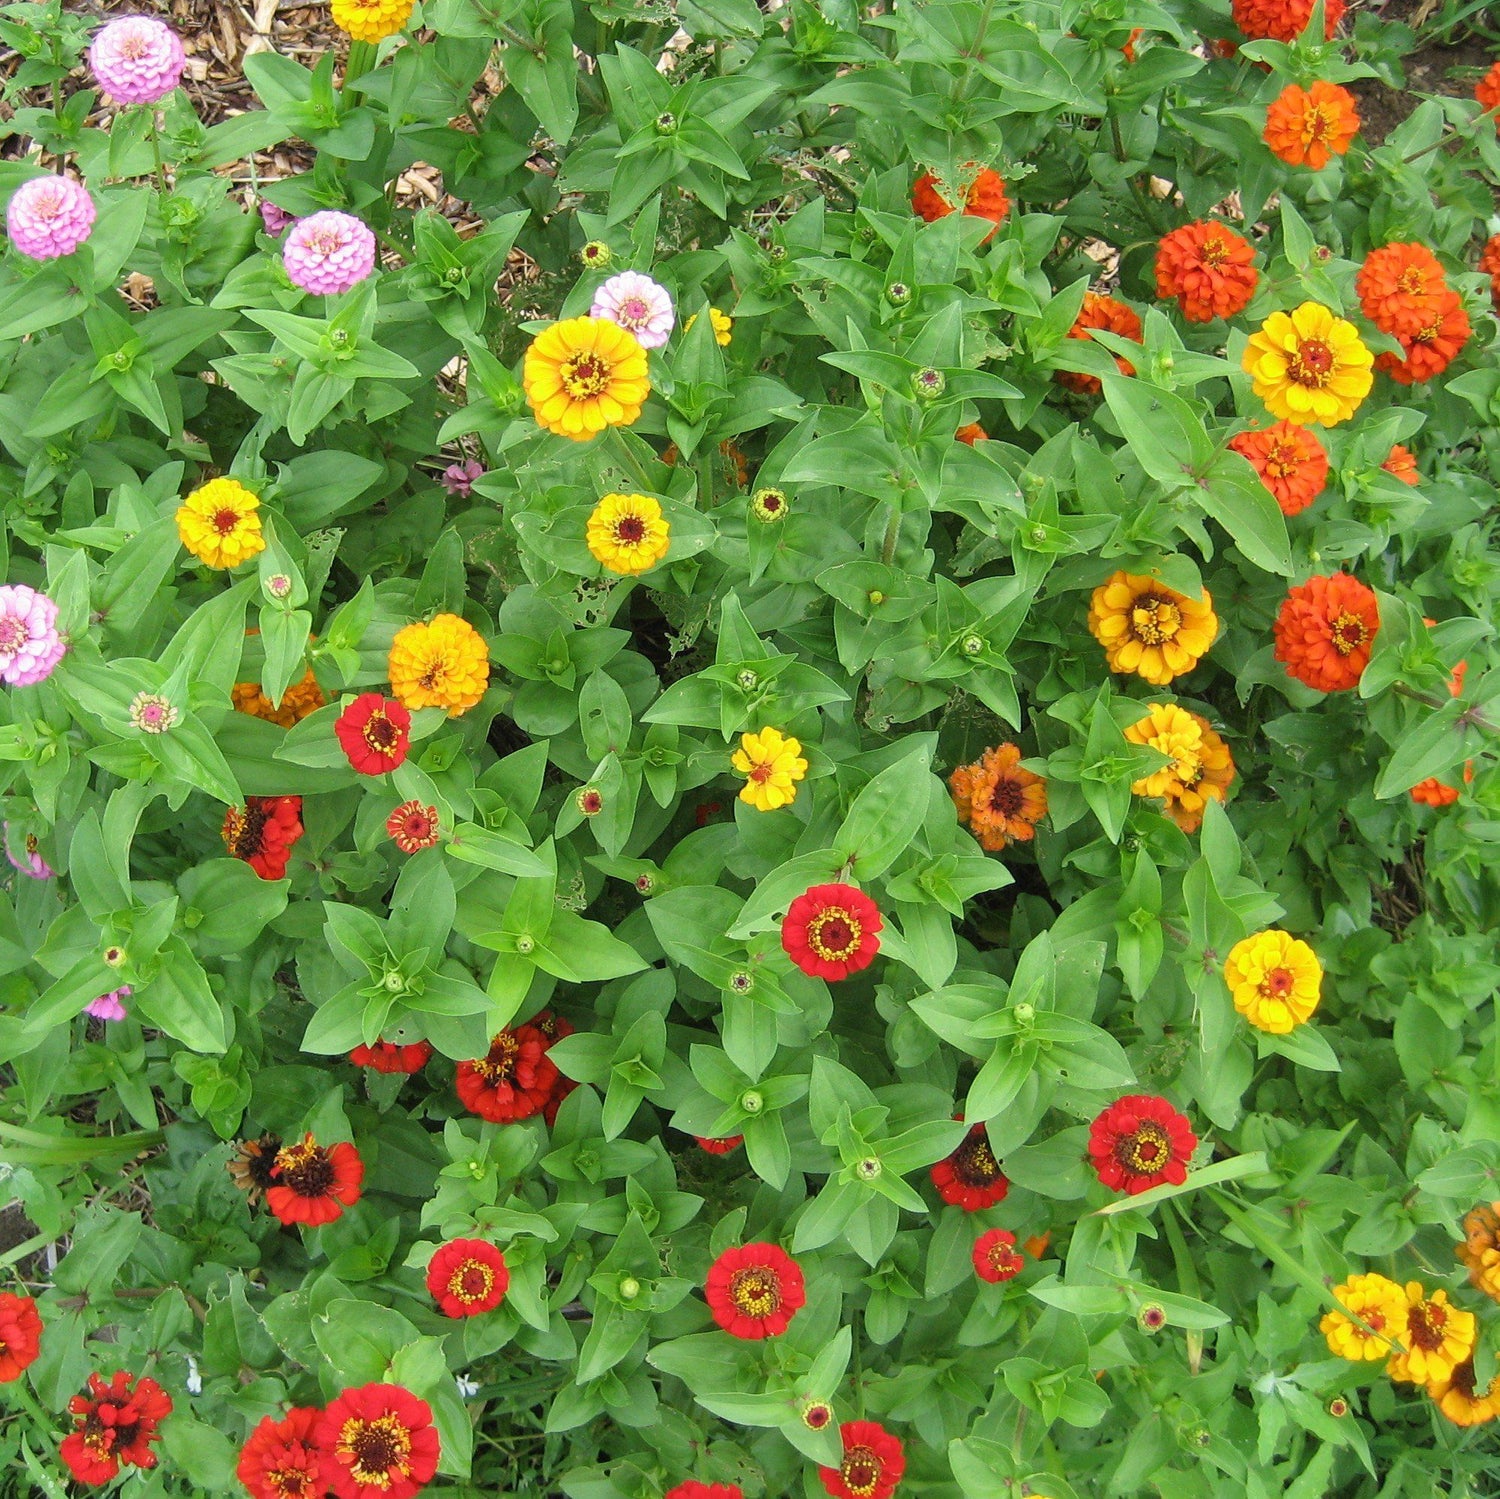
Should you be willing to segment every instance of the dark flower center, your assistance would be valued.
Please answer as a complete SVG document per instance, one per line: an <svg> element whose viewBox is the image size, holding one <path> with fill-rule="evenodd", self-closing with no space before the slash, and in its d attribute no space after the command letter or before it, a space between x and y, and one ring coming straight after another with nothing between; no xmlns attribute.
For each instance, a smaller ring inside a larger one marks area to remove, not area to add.
<svg viewBox="0 0 1500 1499"><path fill-rule="evenodd" d="M1144 594L1136 600L1131 612L1130 623L1131 631L1136 640L1147 645L1158 645L1175 637L1182 624L1181 611L1173 601L1154 594Z"/></svg>
<svg viewBox="0 0 1500 1499"><path fill-rule="evenodd" d="M507 1031L501 1033L493 1039L487 1057L472 1064L488 1085L494 1088L513 1079L521 1045L513 1034Z"/></svg>
<svg viewBox="0 0 1500 1499"><path fill-rule="evenodd" d="M1347 657L1369 640L1369 631L1363 620L1355 615L1346 612L1340 614L1333 623L1331 629L1331 639L1335 650L1342 656Z"/></svg>
<svg viewBox="0 0 1500 1499"><path fill-rule="evenodd" d="M13 617L0 618L0 650L12 654L28 641L28 631L24 621Z"/></svg>
<svg viewBox="0 0 1500 1499"><path fill-rule="evenodd" d="M995 783L990 796L990 806L993 811L1007 818L1017 816L1021 811L1024 803L1022 786L1012 778L1001 776Z"/></svg>
<svg viewBox="0 0 1500 1499"><path fill-rule="evenodd" d="M990 1186L1001 1175L999 1164L990 1146L986 1135L981 1132L967 1137L953 1153L950 1159L955 1176L966 1186L980 1188Z"/></svg>
<svg viewBox="0 0 1500 1499"><path fill-rule="evenodd" d="M399 739L399 731L382 710L376 710L364 725L363 736L367 745L376 752L390 756L394 755Z"/></svg>
<svg viewBox="0 0 1500 1499"><path fill-rule="evenodd" d="M595 353L587 352L573 355L563 362L560 369L560 378L567 393L576 401L597 397L607 389L612 367Z"/></svg>
<svg viewBox="0 0 1500 1499"><path fill-rule="evenodd" d="M615 538L618 543L626 545L636 544L644 540L645 528L643 520L637 515L626 515L618 519L615 524Z"/></svg>
<svg viewBox="0 0 1500 1499"><path fill-rule="evenodd" d="M238 858L246 860L264 852L264 831L270 813L265 807L250 803L243 810L232 807L226 817L224 828L224 840L231 854Z"/></svg>
<svg viewBox="0 0 1500 1499"><path fill-rule="evenodd" d="M1319 339L1308 339L1303 341L1289 360L1288 373L1291 379L1297 383L1310 388L1321 388L1328 383L1334 364L1333 351L1327 343Z"/></svg>
<svg viewBox="0 0 1500 1499"><path fill-rule="evenodd" d="M846 960L858 950L862 932L861 924L843 907L828 907L812 919L807 928L807 938L809 945L820 958L832 961Z"/></svg>
<svg viewBox="0 0 1500 1499"><path fill-rule="evenodd" d="M883 1463L877 1454L868 1447L861 1445L851 1449L846 1453L840 1468L840 1475L844 1483L854 1494L862 1496L873 1495L878 1489L883 1470Z"/></svg>
<svg viewBox="0 0 1500 1499"><path fill-rule="evenodd" d="M326 1149L309 1142L283 1148L276 1158L277 1180L301 1196L312 1198L325 1197L335 1182L335 1172L330 1153Z"/></svg>
<svg viewBox="0 0 1500 1499"><path fill-rule="evenodd" d="M1115 1147L1116 1160L1128 1170L1139 1174L1148 1175L1163 1169L1170 1157L1170 1140L1164 1129L1155 1122L1145 1121L1130 1133L1121 1136Z"/></svg>
<svg viewBox="0 0 1500 1499"><path fill-rule="evenodd" d="M1428 1352L1434 1351L1441 1347L1444 1340L1448 1318L1447 1308L1441 1304L1423 1300L1410 1308L1408 1315L1408 1333L1414 1345Z"/></svg>
<svg viewBox="0 0 1500 1499"><path fill-rule="evenodd" d="M227 536L232 533L240 522L241 517L237 511L228 507L219 509L215 512L211 522L214 530L222 536Z"/></svg>
<svg viewBox="0 0 1500 1499"><path fill-rule="evenodd" d="M459 1301L469 1305L485 1300L491 1293L494 1283L494 1274L490 1267L476 1259L467 1259L457 1266L448 1283L449 1294Z"/></svg>
<svg viewBox="0 0 1500 1499"><path fill-rule="evenodd" d="M316 1473L303 1468L282 1467L269 1471L266 1476L267 1481L280 1499L314 1499L319 1487L315 1487L317 1477Z"/></svg>
<svg viewBox="0 0 1500 1499"><path fill-rule="evenodd" d="M340 1447L346 1449L354 1459L352 1475L356 1480L383 1489L388 1487L392 1470L404 1475L407 1470L406 1458L411 1448L410 1433L395 1416L387 1415L371 1421L357 1419L347 1423L341 1436Z"/></svg>

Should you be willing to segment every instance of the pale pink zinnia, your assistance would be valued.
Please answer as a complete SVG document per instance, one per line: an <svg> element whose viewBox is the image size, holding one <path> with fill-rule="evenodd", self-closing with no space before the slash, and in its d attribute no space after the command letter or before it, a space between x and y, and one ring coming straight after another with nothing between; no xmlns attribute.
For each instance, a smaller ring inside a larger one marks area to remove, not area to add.
<svg viewBox="0 0 1500 1499"><path fill-rule="evenodd" d="M473 482L484 475L486 469L476 460L470 459L461 464L453 464L446 468L441 477L442 484L449 494L462 498L470 498Z"/></svg>
<svg viewBox="0 0 1500 1499"><path fill-rule="evenodd" d="M66 648L56 629L57 604L26 585L0 585L0 679L11 686L29 686L41 682L50 675L62 658Z"/></svg>
<svg viewBox="0 0 1500 1499"><path fill-rule="evenodd" d="M56 174L32 178L21 185L12 196L7 207L6 226L11 241L22 254L39 261L48 261L72 254L91 234L96 215L95 205L82 183Z"/></svg>
<svg viewBox="0 0 1500 1499"><path fill-rule="evenodd" d="M173 29L158 19L144 16L127 16L110 21L97 32L88 51L89 63L100 86L116 105L154 104L178 86L186 61L182 43Z"/></svg>
<svg viewBox="0 0 1500 1499"><path fill-rule="evenodd" d="M85 1008L85 1013L96 1018L107 1021L123 1021L126 1017L127 1013L122 1001L132 993L130 985L123 985L115 990L101 995L89 1003Z"/></svg>
<svg viewBox="0 0 1500 1499"><path fill-rule="evenodd" d="M347 291L367 278L375 266L376 240L372 231L359 218L337 211L321 211L298 221L288 233L283 253L287 273L292 282L307 292L324 295Z"/></svg>
<svg viewBox="0 0 1500 1499"><path fill-rule="evenodd" d="M660 348L667 343L675 323L673 304L667 290L642 273L627 270L610 278L597 289L590 312L591 317L608 320L631 332L644 349Z"/></svg>
<svg viewBox="0 0 1500 1499"><path fill-rule="evenodd" d="M55 872L41 856L39 841L35 833L25 833L21 840L19 855L15 850L10 822L2 822L0 826L0 837L7 860L16 870L32 879L42 880L54 877Z"/></svg>

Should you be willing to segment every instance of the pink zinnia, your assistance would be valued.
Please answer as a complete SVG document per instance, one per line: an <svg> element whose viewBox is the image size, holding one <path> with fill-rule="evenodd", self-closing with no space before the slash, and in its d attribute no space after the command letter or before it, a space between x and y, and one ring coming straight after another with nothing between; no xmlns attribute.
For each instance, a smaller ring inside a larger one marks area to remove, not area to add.
<svg viewBox="0 0 1500 1499"><path fill-rule="evenodd" d="M0 837L7 860L18 871L30 878L42 880L54 877L55 872L41 856L37 835L27 832L21 840L22 853L18 856L13 850L11 823L0 823Z"/></svg>
<svg viewBox="0 0 1500 1499"><path fill-rule="evenodd" d="M66 648L56 629L57 605L50 599L25 585L0 585L0 679L11 686L29 686L41 682L50 675L62 658Z"/></svg>
<svg viewBox="0 0 1500 1499"><path fill-rule="evenodd" d="M670 296L664 288L645 275L631 270L612 276L597 289L589 316L613 322L632 333L643 348L652 349L666 345L675 323L675 314Z"/></svg>
<svg viewBox="0 0 1500 1499"><path fill-rule="evenodd" d="M473 482L485 473L483 466L475 460L471 459L461 464L454 464L445 469L441 477L442 486L452 495L467 499L471 494Z"/></svg>
<svg viewBox="0 0 1500 1499"><path fill-rule="evenodd" d="M288 233L283 253L287 273L293 283L307 292L325 295L347 291L368 277L375 265L376 241L373 232L358 218L338 211L321 211L298 221Z"/></svg>
<svg viewBox="0 0 1500 1499"><path fill-rule="evenodd" d="M130 985L123 985L115 990L99 996L85 1007L85 1013L93 1017L107 1021L123 1021L126 1017L127 1013L122 1001L132 993Z"/></svg>
<svg viewBox="0 0 1500 1499"><path fill-rule="evenodd" d="M110 21L94 37L87 56L97 81L114 102L121 105L154 104L177 87L185 66L184 49L176 33L161 20L143 16L127 16Z"/></svg>
<svg viewBox="0 0 1500 1499"><path fill-rule="evenodd" d="M23 183L12 196L7 207L6 226L11 241L22 254L40 262L71 255L90 236L96 215L95 205L85 188L73 179L48 174Z"/></svg>
<svg viewBox="0 0 1500 1499"><path fill-rule="evenodd" d="M261 199L258 206L265 232L274 237L279 237L289 225L297 221L294 216L268 200Z"/></svg>

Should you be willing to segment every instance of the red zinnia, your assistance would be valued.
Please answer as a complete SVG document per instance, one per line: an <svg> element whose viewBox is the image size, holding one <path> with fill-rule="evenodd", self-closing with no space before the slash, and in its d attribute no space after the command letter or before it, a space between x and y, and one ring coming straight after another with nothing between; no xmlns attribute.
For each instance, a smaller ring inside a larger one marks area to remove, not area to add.
<svg viewBox="0 0 1500 1499"><path fill-rule="evenodd" d="M1194 221L1164 236L1159 244L1155 267L1158 299L1176 298L1186 319L1195 323L1230 317L1242 311L1253 296L1258 280L1252 245L1228 225L1209 221Z"/></svg>
<svg viewBox="0 0 1500 1499"><path fill-rule="evenodd" d="M322 1476L320 1455L313 1438L314 1431L323 1414L317 1407L292 1408L280 1421L268 1416L263 1418L243 1446L236 1471L239 1478L254 1499L324 1499L328 1487Z"/></svg>
<svg viewBox="0 0 1500 1499"><path fill-rule="evenodd" d="M1279 421L1264 430L1241 432L1230 439L1228 447L1248 460L1284 515L1295 516L1311 506L1326 485L1329 468L1328 456L1318 439L1307 426Z"/></svg>
<svg viewBox="0 0 1500 1499"><path fill-rule="evenodd" d="M904 1473L904 1454L900 1440L876 1422L854 1421L841 1424L840 1431L844 1452L839 1468L820 1468L819 1475L827 1493L835 1499L890 1499Z"/></svg>
<svg viewBox="0 0 1500 1499"><path fill-rule="evenodd" d="M1233 17L1241 31L1250 39L1272 39L1288 43L1295 41L1309 24L1316 0L1233 0ZM1345 9L1345 0L1324 0L1325 40L1331 40Z"/></svg>
<svg viewBox="0 0 1500 1499"><path fill-rule="evenodd" d="M879 936L883 923L875 902L857 888L840 882L812 887L792 902L781 927L782 947L804 973L837 981L869 966L879 950Z"/></svg>
<svg viewBox="0 0 1500 1499"><path fill-rule="evenodd" d="M159 1439L158 1424L174 1409L171 1399L153 1379L118 1371L107 1384L97 1372L89 1376L88 1393L72 1397L68 1406L78 1428L60 1444L59 1454L75 1479L85 1484L101 1485L115 1479L123 1465L147 1469L154 1467L158 1458L149 1445Z"/></svg>
<svg viewBox="0 0 1500 1499"><path fill-rule="evenodd" d="M1403 445L1395 444L1381 466L1382 470L1390 474L1406 484L1414 486L1419 484L1421 478L1415 455Z"/></svg>
<svg viewBox="0 0 1500 1499"><path fill-rule="evenodd" d="M1132 308L1114 298L1087 292L1079 313L1067 335L1071 339L1091 338L1093 329L1102 329L1139 342L1143 332L1140 318ZM1096 376L1074 371L1058 371L1056 377L1060 383L1080 393L1097 394L1102 391L1102 383ZM1127 376L1135 375L1135 365L1117 354L1115 361L1120 373Z"/></svg>
<svg viewBox="0 0 1500 1499"><path fill-rule="evenodd" d="M501 1303L509 1284L509 1273L501 1250L483 1239L461 1238L449 1241L438 1248L429 1263L426 1279L427 1286L444 1315L453 1318L472 1316L494 1309Z"/></svg>
<svg viewBox="0 0 1500 1499"><path fill-rule="evenodd" d="M455 1088L462 1103L472 1112L489 1121L500 1123L528 1118L544 1109L559 1071L546 1055L548 1040L535 1026L527 1024L505 1029L494 1035L486 1057L458 1063Z"/></svg>
<svg viewBox="0 0 1500 1499"><path fill-rule="evenodd" d="M359 1045L349 1053L349 1061L355 1065L368 1068L382 1074L412 1074L420 1071L433 1054L433 1049L429 1042L421 1041L405 1045L378 1041L372 1045Z"/></svg>
<svg viewBox="0 0 1500 1499"><path fill-rule="evenodd" d="M1475 98L1487 112L1500 109L1500 61L1496 61L1476 86ZM1496 129L1500 132L1500 115L1495 118Z"/></svg>
<svg viewBox="0 0 1500 1499"><path fill-rule="evenodd" d="M973 1246L972 1257L976 1272L981 1279L990 1283L999 1283L1015 1277L1024 1267L1024 1260L1015 1248L1015 1235L1004 1229L996 1228L981 1234Z"/></svg>
<svg viewBox="0 0 1500 1499"><path fill-rule="evenodd" d="M395 808L386 821L386 830L403 853L412 854L436 846L440 839L438 810L433 806L424 806L419 800L413 799L405 802Z"/></svg>
<svg viewBox="0 0 1500 1499"><path fill-rule="evenodd" d="M998 228L1006 216L1010 205L1005 193L1003 180L992 168L984 167L977 170L965 193L964 214L988 219ZM912 208L926 222L931 223L952 213L954 207L937 189L935 175L925 173L915 181L912 192ZM988 243L995 233L993 228L981 243Z"/></svg>
<svg viewBox="0 0 1500 1499"><path fill-rule="evenodd" d="M806 1300L803 1274L794 1259L774 1243L752 1243L723 1251L711 1266L706 1277L705 1294L714 1319L723 1330L741 1339L761 1339L782 1333Z"/></svg>
<svg viewBox="0 0 1500 1499"><path fill-rule="evenodd" d="M944 1201L970 1212L983 1210L1005 1200L1010 1184L1002 1171L990 1145L986 1127L981 1123L972 1127L965 1138L951 1154L930 1167L931 1180Z"/></svg>
<svg viewBox="0 0 1500 1499"><path fill-rule="evenodd" d="M1436 809L1450 805L1457 801L1461 793L1459 788L1442 782L1434 777L1429 777L1410 788L1409 795L1414 802L1427 805Z"/></svg>
<svg viewBox="0 0 1500 1499"><path fill-rule="evenodd" d="M1378 604L1373 590L1341 571L1330 576L1314 576L1303 584L1292 587L1275 620L1275 656L1297 680L1324 693L1355 688L1370 657L1373 640L1379 628Z"/></svg>
<svg viewBox="0 0 1500 1499"><path fill-rule="evenodd" d="M353 1144L341 1141L330 1147L319 1146L310 1132L300 1142L284 1145L278 1152L270 1173L275 1182L266 1192L267 1206L282 1223L315 1226L332 1222L359 1199L365 1166Z"/></svg>
<svg viewBox="0 0 1500 1499"><path fill-rule="evenodd" d="M971 423L960 427L955 433L955 439L970 446L981 440L987 440L987 434L981 425L977 423Z"/></svg>
<svg viewBox="0 0 1500 1499"><path fill-rule="evenodd" d="M1180 1185L1186 1178L1186 1168L1198 1142L1188 1119L1161 1097L1153 1095L1126 1095L1104 1110L1091 1124L1088 1151L1101 1182L1107 1187L1136 1195L1164 1182Z"/></svg>
<svg viewBox="0 0 1500 1499"><path fill-rule="evenodd" d="M663 1499L743 1499L743 1491L738 1485L726 1484L708 1484L695 1480L687 1480L667 1492Z"/></svg>
<svg viewBox="0 0 1500 1499"><path fill-rule="evenodd" d="M578 1082L559 1071L556 1077L542 1112L545 1123L549 1129L554 1128L561 1105L578 1086ZM531 1022L544 1036L550 1048L551 1043L576 1033L576 1028L567 1019L545 1009L533 1017Z"/></svg>
<svg viewBox="0 0 1500 1499"><path fill-rule="evenodd" d="M368 692L359 695L344 709L335 723L335 732L354 770L359 774L374 776L393 770L404 762L409 751L411 718L408 710L400 701L384 699L379 693Z"/></svg>
<svg viewBox="0 0 1500 1499"><path fill-rule="evenodd" d="M1500 312L1500 234L1488 239L1481 253L1477 269L1482 273L1491 276L1491 289L1492 303L1496 310Z"/></svg>
<svg viewBox="0 0 1500 1499"><path fill-rule="evenodd" d="M1364 314L1382 331L1397 336L1414 336L1429 324L1449 290L1442 267L1428 247L1419 242L1395 242L1371 251L1357 275L1356 288Z"/></svg>
<svg viewBox="0 0 1500 1499"><path fill-rule="evenodd" d="M284 877L291 848L304 832L300 818L301 796L250 797L243 809L231 807L226 812L222 829L223 841L231 855L248 863L262 879L276 880Z"/></svg>
<svg viewBox="0 0 1500 1499"><path fill-rule="evenodd" d="M1426 314L1428 321L1414 333L1398 335L1405 356L1399 360L1388 351L1376 356L1375 367L1402 385L1424 383L1442 373L1459 353L1471 335L1472 329L1459 294L1450 291L1435 300L1433 308Z"/></svg>
<svg viewBox="0 0 1500 1499"><path fill-rule="evenodd" d="M707 1153L717 1155L729 1154L743 1143L743 1134L729 1137L717 1138L693 1136L699 1147Z"/></svg>
<svg viewBox="0 0 1500 1499"><path fill-rule="evenodd" d="M42 1324L34 1300L29 1296L0 1292L0 1383L10 1382L18 1378L38 1357Z"/></svg>
<svg viewBox="0 0 1500 1499"><path fill-rule="evenodd" d="M323 1477L337 1499L411 1499L435 1474L441 1446L428 1404L399 1385L374 1383L343 1391L326 1409L314 1434L322 1455Z"/></svg>

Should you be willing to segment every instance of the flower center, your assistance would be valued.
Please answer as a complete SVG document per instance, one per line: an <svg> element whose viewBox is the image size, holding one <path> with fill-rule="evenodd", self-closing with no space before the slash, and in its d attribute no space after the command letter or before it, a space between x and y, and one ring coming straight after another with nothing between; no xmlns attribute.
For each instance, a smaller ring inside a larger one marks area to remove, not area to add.
<svg viewBox="0 0 1500 1499"><path fill-rule="evenodd" d="M399 739L399 733L396 727L381 710L377 710L365 724L362 731L364 740L371 750L389 757L395 754Z"/></svg>
<svg viewBox="0 0 1500 1499"><path fill-rule="evenodd" d="M1425 273L1417 267L1411 266L1402 271L1396 282L1397 291L1410 296L1426 295Z"/></svg>
<svg viewBox="0 0 1500 1499"><path fill-rule="evenodd" d="M225 507L216 511L212 517L211 524L214 530L221 536L228 536L234 531L240 522L240 515L235 509Z"/></svg>
<svg viewBox="0 0 1500 1499"><path fill-rule="evenodd" d="M300 1468L278 1468L267 1473L267 1482L280 1499L313 1499L317 1491L315 1484L317 1477L316 1473Z"/></svg>
<svg viewBox="0 0 1500 1499"><path fill-rule="evenodd" d="M1229 258L1229 246L1220 236L1212 236L1204 239L1200 253L1201 262L1209 268L1216 269Z"/></svg>
<svg viewBox="0 0 1500 1499"><path fill-rule="evenodd" d="M1139 1174L1149 1175L1163 1168L1170 1158L1170 1141L1164 1129L1156 1122L1146 1121L1139 1125L1135 1131L1121 1137L1115 1148L1116 1159L1127 1169Z"/></svg>
<svg viewBox="0 0 1500 1499"><path fill-rule="evenodd" d="M1369 631L1363 620L1357 616L1346 612L1339 615L1331 626L1331 639L1335 650L1342 656L1347 657L1360 647L1366 644L1369 638Z"/></svg>
<svg viewBox="0 0 1500 1499"><path fill-rule="evenodd" d="M1001 1275L1018 1271L1023 1265L1020 1255L1010 1246L1003 1243L995 1243L986 1254L987 1261L992 1270Z"/></svg>
<svg viewBox="0 0 1500 1499"><path fill-rule="evenodd" d="M476 1259L467 1259L457 1266L448 1283L448 1293L468 1306L486 1300L493 1290L494 1274L489 1266Z"/></svg>
<svg viewBox="0 0 1500 1499"><path fill-rule="evenodd" d="M1179 607L1172 601L1150 594L1139 597L1132 609L1130 622L1132 633L1136 640L1147 645L1159 645L1175 637L1181 627L1182 617Z"/></svg>
<svg viewBox="0 0 1500 1499"><path fill-rule="evenodd" d="M520 1048L518 1040L509 1032L502 1032L493 1039L487 1057L475 1062L474 1066L489 1086L494 1087L511 1080L514 1074Z"/></svg>
<svg viewBox="0 0 1500 1499"><path fill-rule="evenodd" d="M853 1493L860 1496L873 1495L878 1489L883 1469L882 1461L874 1451L868 1447L862 1445L849 1449L840 1465L840 1475L846 1487Z"/></svg>
<svg viewBox="0 0 1500 1499"><path fill-rule="evenodd" d="M952 1154L951 1163L955 1175L966 1187L988 1187L1000 1176L1000 1167L986 1136L981 1133L968 1136Z"/></svg>
<svg viewBox="0 0 1500 1499"><path fill-rule="evenodd" d="M989 799L991 810L1007 818L1016 816L1021 812L1024 802L1023 790L1015 780L1003 776L996 780Z"/></svg>
<svg viewBox="0 0 1500 1499"><path fill-rule="evenodd" d="M353 1457L351 1476L358 1481L383 1489L389 1487L392 1475L405 1477L409 1470L407 1459L411 1448L410 1433L395 1416L387 1415L372 1421L352 1418L342 1429L338 1444L339 1455Z"/></svg>
<svg viewBox="0 0 1500 1499"><path fill-rule="evenodd" d="M305 240L305 247L314 253L327 257L342 248L342 236L337 230L329 228L318 228Z"/></svg>
<svg viewBox="0 0 1500 1499"><path fill-rule="evenodd" d="M843 907L831 906L819 913L807 926L807 940L814 952L822 959L833 961L847 960L857 952L862 934L862 926L852 914Z"/></svg>
<svg viewBox="0 0 1500 1499"><path fill-rule="evenodd" d="M570 356L560 366L560 377L565 390L574 400L583 400L597 397L607 389L611 372L611 365L596 353L585 352Z"/></svg>
<svg viewBox="0 0 1500 1499"><path fill-rule="evenodd" d="M1386 1324L1384 1314L1377 1311L1368 1311L1360 1313L1363 1319L1375 1332L1382 1332Z"/></svg>
<svg viewBox="0 0 1500 1499"><path fill-rule="evenodd" d="M1294 975L1285 967L1278 967L1269 971L1259 987L1259 991L1263 997L1281 999L1291 993L1294 987Z"/></svg>
<svg viewBox="0 0 1500 1499"><path fill-rule="evenodd" d="M0 618L0 652L11 656L27 643L30 635L24 620L9 616Z"/></svg>
<svg viewBox="0 0 1500 1499"><path fill-rule="evenodd" d="M780 1307L782 1300L779 1276L772 1268L765 1266L751 1266L737 1271L730 1280L728 1291L730 1299L739 1311L749 1317L764 1318L774 1314Z"/></svg>
<svg viewBox="0 0 1500 1499"><path fill-rule="evenodd" d="M1313 105L1305 112L1303 124L1303 135L1309 143L1326 143L1332 139L1335 133L1334 122L1324 105Z"/></svg>
<svg viewBox="0 0 1500 1499"><path fill-rule="evenodd" d="M1414 342L1427 343L1435 341L1443 330L1444 318L1440 316L1429 325L1420 330L1415 336Z"/></svg>
<svg viewBox="0 0 1500 1499"><path fill-rule="evenodd" d="M1307 387L1320 389L1328 383L1334 364L1334 356L1331 347L1322 339L1308 339L1301 342L1296 352L1291 355L1288 364L1288 374L1293 381Z"/></svg>
<svg viewBox="0 0 1500 1499"><path fill-rule="evenodd" d="M1294 476L1301 462L1294 444L1280 439L1268 450L1264 461L1268 473L1277 478L1285 478Z"/></svg>
<svg viewBox="0 0 1500 1499"><path fill-rule="evenodd" d="M763 783L770 779L774 772L774 766L769 760L755 763L748 775L749 780L758 783Z"/></svg>
<svg viewBox="0 0 1500 1499"><path fill-rule="evenodd" d="M223 839L230 853L235 857L246 860L263 851L263 833L269 815L266 808L250 805L244 809L232 808L227 812L223 829Z"/></svg>
<svg viewBox="0 0 1500 1499"><path fill-rule="evenodd" d="M335 1175L331 1158L328 1151L310 1141L305 1141L299 1144L284 1147L277 1157L277 1179L300 1196L315 1198L326 1196L333 1184Z"/></svg>
<svg viewBox="0 0 1500 1499"><path fill-rule="evenodd" d="M1446 1307L1441 1304L1423 1300L1410 1308L1408 1315L1408 1331L1413 1344L1425 1351L1431 1352L1441 1347L1444 1340L1448 1316Z"/></svg>
<svg viewBox="0 0 1500 1499"><path fill-rule="evenodd" d="M1476 1389L1476 1372L1472 1357L1456 1365L1450 1377L1451 1386L1455 1389L1466 1399L1473 1400Z"/></svg>
<svg viewBox="0 0 1500 1499"><path fill-rule="evenodd" d="M649 320L650 310L645 301L639 297L628 297L619 306L619 321L627 327L642 326Z"/></svg>
<svg viewBox="0 0 1500 1499"><path fill-rule="evenodd" d="M615 541L622 545L637 545L645 538L645 525L641 517L634 515L626 515L617 520L614 527Z"/></svg>

